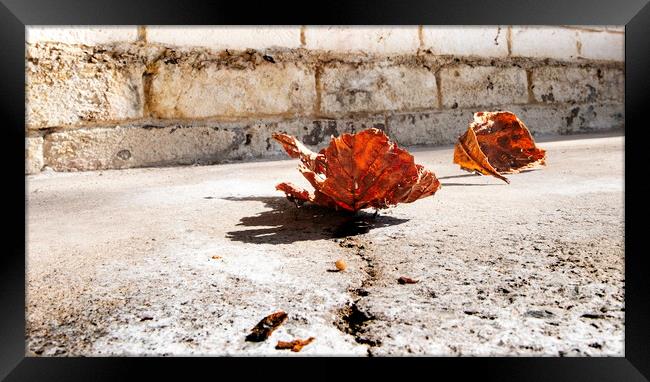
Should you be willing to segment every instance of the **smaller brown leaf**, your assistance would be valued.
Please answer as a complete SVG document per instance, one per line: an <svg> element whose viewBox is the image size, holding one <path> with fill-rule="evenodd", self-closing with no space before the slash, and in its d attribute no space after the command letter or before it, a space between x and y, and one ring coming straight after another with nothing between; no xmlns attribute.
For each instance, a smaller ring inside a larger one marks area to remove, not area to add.
<svg viewBox="0 0 650 382"><path fill-rule="evenodd" d="M305 340L297 339L290 342L280 341L279 340L275 348L279 350L286 349L291 349L292 352L299 352L302 348L310 343L316 338L312 337L309 338Z"/></svg>
<svg viewBox="0 0 650 382"><path fill-rule="evenodd" d="M467 171L474 171L484 175L492 175L508 183L510 181L501 174L516 173L524 169L539 167L545 164L545 151L536 147L533 138L524 123L511 112L503 111L496 112L478 112L474 114L474 119L466 133L461 136L455 147L453 162L459 164L461 168Z"/></svg>
<svg viewBox="0 0 650 382"><path fill-rule="evenodd" d="M401 284L414 284L419 282L419 280L415 280L408 277L403 276L398 279L398 283Z"/></svg>
<svg viewBox="0 0 650 382"><path fill-rule="evenodd" d="M255 342L260 342L266 340L271 334L275 329L285 322L288 316L284 311L279 311L269 315L264 318L252 329L250 334L246 337L246 341Z"/></svg>

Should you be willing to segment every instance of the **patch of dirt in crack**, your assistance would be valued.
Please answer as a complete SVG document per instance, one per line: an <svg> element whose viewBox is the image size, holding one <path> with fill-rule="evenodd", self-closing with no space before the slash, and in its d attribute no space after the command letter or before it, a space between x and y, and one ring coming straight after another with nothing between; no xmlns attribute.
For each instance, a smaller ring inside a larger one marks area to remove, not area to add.
<svg viewBox="0 0 650 382"><path fill-rule="evenodd" d="M352 251L363 260L365 264L363 268L365 275L359 287L353 287L349 289L353 301L337 311L337 318L334 324L340 331L352 335L357 343L368 345L368 356L373 356L372 349L374 347L381 346L381 340L376 338L368 329L367 324L376 319L372 314L362 308L361 300L369 294L368 288L372 286L379 277L379 273L374 264L374 257L370 242L358 237L346 237L342 239L337 239L340 247Z"/></svg>

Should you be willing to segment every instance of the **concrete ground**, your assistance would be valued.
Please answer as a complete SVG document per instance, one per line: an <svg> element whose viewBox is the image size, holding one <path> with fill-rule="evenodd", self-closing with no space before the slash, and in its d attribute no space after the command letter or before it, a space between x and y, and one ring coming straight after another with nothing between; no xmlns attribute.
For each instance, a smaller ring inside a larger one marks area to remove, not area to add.
<svg viewBox="0 0 650 382"><path fill-rule="evenodd" d="M27 355L364 355L505 355L592 356L624 354L624 253L623 136L585 135L538 142L548 152L547 168L509 176L511 185L494 178L465 173L452 163L452 147L413 150L417 162L435 171L443 186L434 196L383 211L373 220L372 211L351 217L307 206L298 209L273 188L277 182L288 181L307 186L292 160L197 167L156 168L77 173L45 173L27 177ZM263 343L244 342L247 334L264 316L282 308L290 318ZM313 336L317 339L298 353L274 349L277 342ZM344 272L332 272L338 258L349 264ZM398 284L401 275L419 280L416 284Z"/></svg>

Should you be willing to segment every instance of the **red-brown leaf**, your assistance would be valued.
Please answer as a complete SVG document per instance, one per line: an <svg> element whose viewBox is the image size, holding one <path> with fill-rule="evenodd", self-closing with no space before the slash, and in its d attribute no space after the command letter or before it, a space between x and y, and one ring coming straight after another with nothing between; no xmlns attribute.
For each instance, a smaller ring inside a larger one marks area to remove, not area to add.
<svg viewBox="0 0 650 382"><path fill-rule="evenodd" d="M252 329L250 334L246 337L246 341L256 342L260 342L266 340L271 334L271 333L287 320L288 316L284 311L278 311L265 317Z"/></svg>
<svg viewBox="0 0 650 382"><path fill-rule="evenodd" d="M309 338L305 340L297 339L290 342L280 341L277 343L275 348L279 350L284 349L292 349L290 350L294 352L298 352L303 349L302 348L310 343L316 338L312 337Z"/></svg>
<svg viewBox="0 0 650 382"><path fill-rule="evenodd" d="M346 134L332 139L329 146L318 153L314 153L303 145L294 137L284 134L273 134L274 138L281 143L290 156L301 159L299 170L316 190L312 193L288 183L281 183L275 188L286 193L289 198L315 203L322 206L354 211L366 208L384 208L401 203L408 203L434 194L440 187L440 183L432 172L415 163L412 155L391 142L383 132L377 129L368 129L355 134Z"/></svg>
<svg viewBox="0 0 650 382"><path fill-rule="evenodd" d="M407 277L403 276L398 279L398 283L401 284L414 284L419 282L419 280L417 280Z"/></svg>
<svg viewBox="0 0 650 382"><path fill-rule="evenodd" d="M466 133L461 136L455 147L454 162L460 165L462 169L469 171L475 171L485 175L492 175L508 183L510 181L501 174L516 173L524 169L535 168L545 164L545 151L536 147L533 138L524 123L511 112L503 111L499 112L478 112L474 114L474 119Z"/></svg>

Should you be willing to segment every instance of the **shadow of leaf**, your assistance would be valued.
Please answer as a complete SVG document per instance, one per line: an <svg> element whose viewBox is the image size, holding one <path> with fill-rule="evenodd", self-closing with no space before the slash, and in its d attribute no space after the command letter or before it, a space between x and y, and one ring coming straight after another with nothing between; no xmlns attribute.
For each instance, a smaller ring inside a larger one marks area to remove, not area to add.
<svg viewBox="0 0 650 382"><path fill-rule="evenodd" d="M436 179L440 180L458 178L473 177L482 176L479 174L474 173L470 173L468 174L464 174L447 176L439 177Z"/></svg>
<svg viewBox="0 0 650 382"><path fill-rule="evenodd" d="M285 244L300 241L318 240L330 238L353 236L365 233L375 228L390 226L404 223L409 220L359 211L355 214L345 211L336 211L309 204L298 207L283 197L230 197L222 199L232 201L256 201L264 203L264 207L271 209L255 215L241 218L237 226L252 227L256 228L227 232L226 237L234 241L257 244Z"/></svg>

